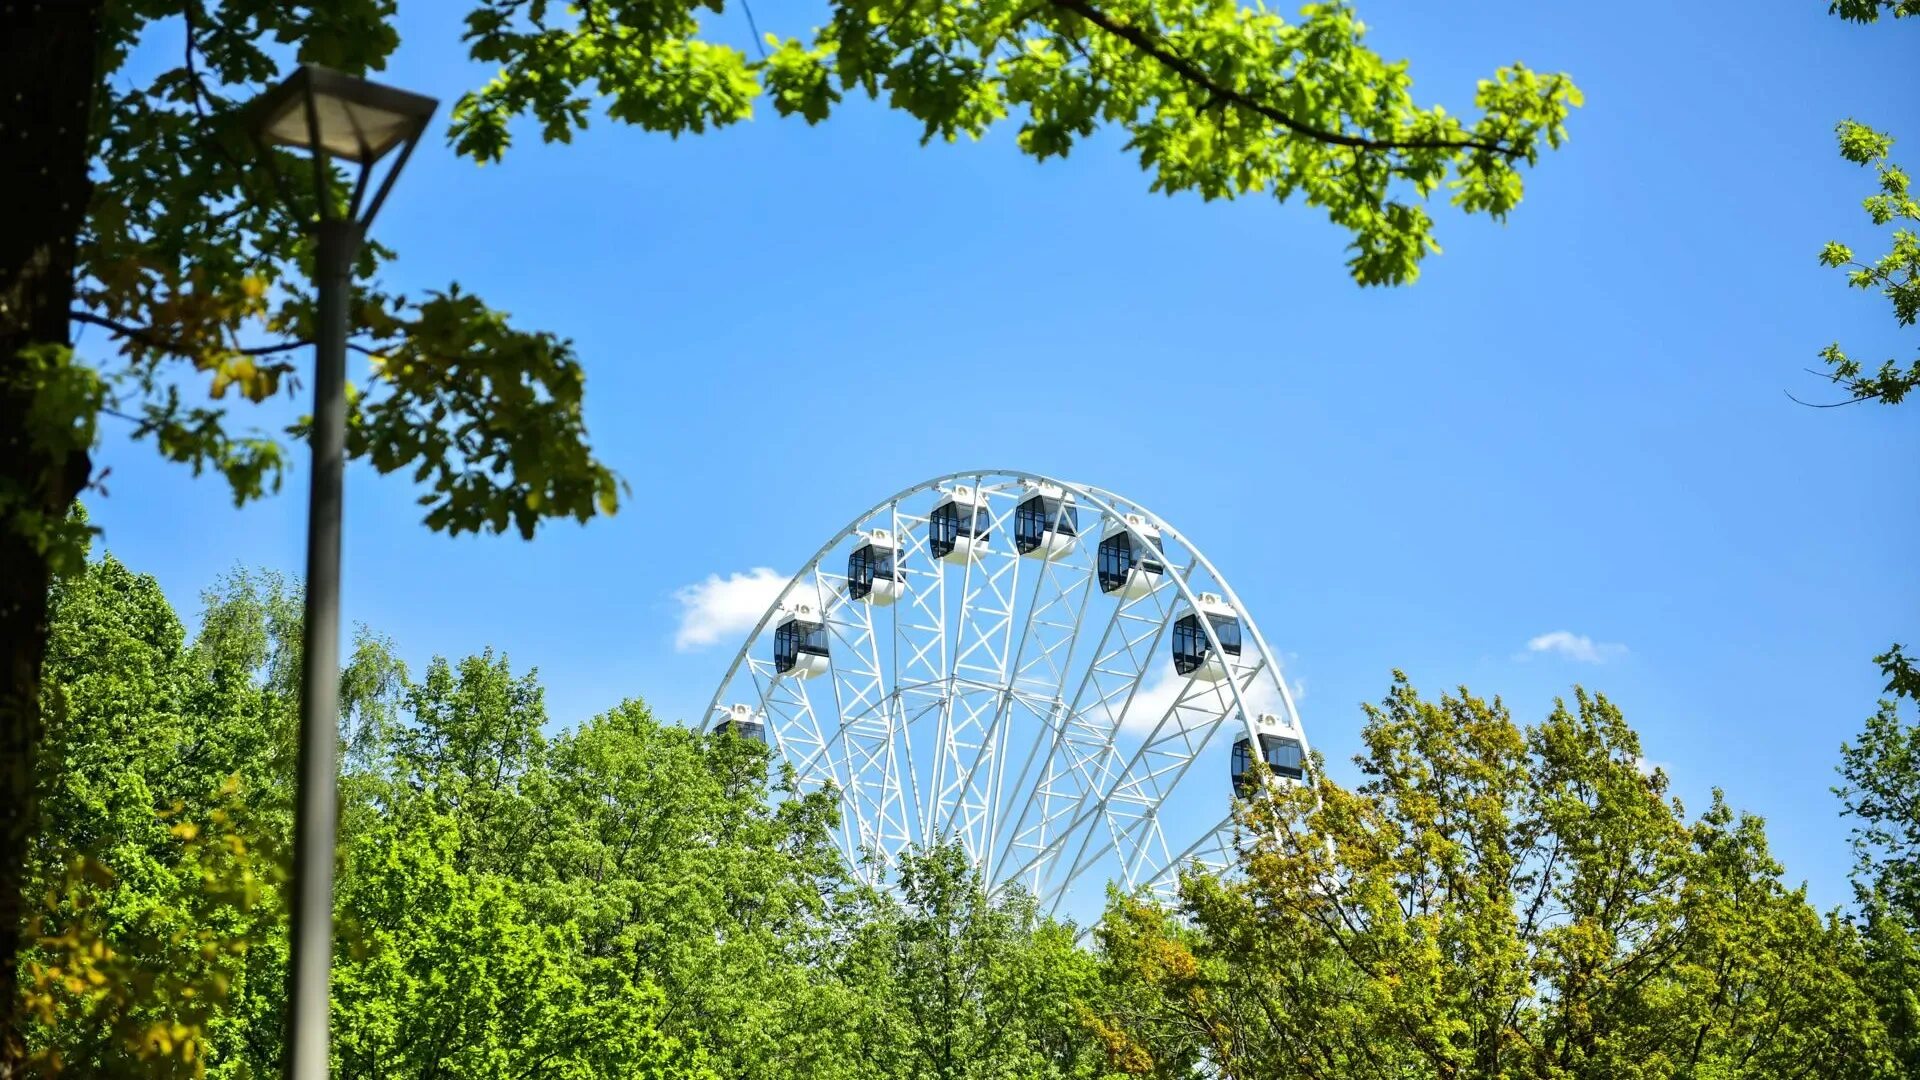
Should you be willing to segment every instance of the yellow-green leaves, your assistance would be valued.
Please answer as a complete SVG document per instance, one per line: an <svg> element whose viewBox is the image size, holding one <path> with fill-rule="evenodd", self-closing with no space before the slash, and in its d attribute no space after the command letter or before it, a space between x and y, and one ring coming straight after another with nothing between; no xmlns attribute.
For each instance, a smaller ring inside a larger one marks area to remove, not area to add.
<svg viewBox="0 0 1920 1080"><path fill-rule="evenodd" d="M1121 129L1154 190L1220 200L1264 193L1284 201L1298 193L1353 236L1350 272L1361 285L1410 283L1426 255L1439 250L1423 201L1443 183L1451 183L1455 206L1503 218L1524 194L1520 170L1565 141L1567 116L1582 100L1569 79L1513 65L1479 84L1473 123L1415 103L1405 62L1388 62L1363 44L1364 27L1346 3L1309 4L1294 18L1224 0L976 0L972 2L839 0L811 41L768 35L775 48L758 59L701 42L700 9L720 7L687 0L590 0L561 12L492 0L468 18L473 58L502 65L498 77L456 107L455 147L479 161L496 160L508 144L507 120L529 114L551 140L569 140L597 96L613 118L674 135L747 119L763 84L777 113L822 122L849 90L882 100L922 122L922 141L977 138L1002 120L1018 119L1017 145L1040 160L1065 153L1104 124Z"/></svg>
<svg viewBox="0 0 1920 1080"><path fill-rule="evenodd" d="M1281 789L1242 808L1241 875L1229 881L1196 874L1183 880L1179 912L1115 903L1098 933L1119 985L1098 1030L1114 1061L1141 1075L1497 1078L1531 1080L1889 1076L1885 1033L1873 1016L1857 936L1847 924L1821 918L1770 857L1761 823L1718 802L1691 822L1668 796L1664 774L1642 772L1637 737L1608 700L1579 692L1536 726L1518 726L1501 704L1465 693L1425 700L1400 676L1385 699L1367 710L1360 784L1347 790L1318 775L1313 787Z"/></svg>
<svg viewBox="0 0 1920 1080"><path fill-rule="evenodd" d="M1908 173L1889 160L1893 138L1850 119L1836 126L1840 155L1847 161L1876 169L1878 190L1864 198L1861 205L1871 223L1878 228L1891 227L1888 251L1870 263L1857 260L1850 246L1830 241L1819 254L1821 265L1843 271L1851 287L1878 292L1889 300L1898 326L1912 326L1920 315L1920 207L1920 199L1914 198ZM1848 392L1850 401L1877 400L1885 404L1898 404L1920 385L1920 358L1906 364L1890 358L1871 371L1832 342L1818 353L1829 369L1829 378Z"/></svg>

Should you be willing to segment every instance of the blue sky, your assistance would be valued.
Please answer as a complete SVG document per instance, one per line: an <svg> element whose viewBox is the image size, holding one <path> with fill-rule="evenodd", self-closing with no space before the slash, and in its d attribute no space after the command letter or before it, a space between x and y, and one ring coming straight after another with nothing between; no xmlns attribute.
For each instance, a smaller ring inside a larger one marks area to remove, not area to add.
<svg viewBox="0 0 1920 1080"><path fill-rule="evenodd" d="M525 139L500 167L474 168L435 143L417 153L375 229L402 256L389 277L411 290L458 281L518 319L574 337L589 373L589 420L599 450L634 486L618 518L518 538L442 538L421 529L406 482L349 473L346 614L396 638L414 661L495 647L540 670L558 724L640 695L667 717L697 717L730 658L728 646L676 649L685 586L762 567L790 572L846 520L896 489L956 468L1016 467L1102 485L1155 508L1208 552L1287 659L1309 734L1337 765L1356 750L1361 701L1379 699L1396 666L1432 693L1463 683L1534 720L1576 682L1612 696L1694 810L1714 787L1768 819L1777 854L1822 904L1844 901L1845 831L1829 792L1837 748L1871 709L1880 683L1867 658L1893 640L1920 638L1914 408L1801 408L1782 391L1823 398L1814 352L1833 339L1868 357L1912 354L1883 302L1851 292L1813 258L1826 239L1878 244L1858 207L1872 176L1836 159L1831 126L1848 115L1905 137L1895 156L1920 168L1919 25L1842 26L1820 4L1439 5L1364 2L1375 48L1410 60L1419 98L1467 112L1474 80L1513 60L1571 73L1587 95L1567 146L1529 175L1525 202L1504 226L1436 209L1444 248L1412 288L1360 291L1344 275L1341 234L1304 206L1157 197L1111 135L1041 167L1014 151L1011 127L979 143L920 147L912 121L858 102L821 128L773 118L677 143L601 121L566 147ZM299 571L306 483L296 471L280 498L235 512L218 482L201 481L108 433L109 496L89 502L109 548L194 611L199 591L236 564ZM488 75L459 52L457 5L412 4L387 81L452 100ZM817 12L779 4L755 11L763 29L803 33ZM1593 645L1530 651L1528 642L1559 631Z"/></svg>

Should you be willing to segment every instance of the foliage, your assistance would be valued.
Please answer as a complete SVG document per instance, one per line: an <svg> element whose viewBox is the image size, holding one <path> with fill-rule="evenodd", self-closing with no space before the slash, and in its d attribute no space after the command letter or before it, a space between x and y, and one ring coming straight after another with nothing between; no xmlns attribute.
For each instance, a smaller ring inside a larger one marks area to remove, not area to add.
<svg viewBox="0 0 1920 1080"><path fill-rule="evenodd" d="M1920 673L1897 645L1877 659L1887 680L1885 698L1856 739L1840 748L1842 785L1835 789L1846 815L1854 820L1851 838L1856 860L1853 878L1876 1002L1907 1074L1920 1073L1920 723L1902 716L1901 700L1910 708L1920 702Z"/></svg>
<svg viewBox="0 0 1920 1080"><path fill-rule="evenodd" d="M354 3L325 14L292 7L173 1L109 6L93 120L94 190L76 258L75 319L110 331L122 355L101 369L106 411L123 416L168 459L224 475L238 504L278 489L287 453L282 437L246 428L234 405L265 401L295 388L296 366L288 357L314 338L313 235L304 227L324 197L344 205L346 173L336 175L324 195L298 153L274 151L294 205L287 208L254 160L237 110L276 77L287 45L302 59L358 71L381 69L397 43L390 3ZM612 512L620 490L618 479L588 450L581 408L582 373L569 343L550 334L520 330L456 285L416 300L380 287L377 274L392 252L367 243L353 270L359 293L348 314L357 349L371 357L351 398L349 451L386 473L406 469L431 488L422 500L430 527L454 532L513 527L528 536L541 518ZM179 64L141 83L115 77L136 47L176 19L186 36Z"/></svg>
<svg viewBox="0 0 1920 1080"><path fill-rule="evenodd" d="M1150 908L1122 903L1100 932L1107 953L1144 988L1108 1021L1119 1050L1141 1075L1182 1075L1189 1060L1229 1077L1837 1077L1887 1075L1884 1039L1865 989L1860 943L1847 923L1820 916L1780 879L1757 818L1735 814L1720 801L1690 823L1666 796L1665 775L1641 771L1637 738L1607 699L1580 694L1535 727L1517 727L1500 704L1465 694L1426 702L1400 677L1381 706L1368 709L1362 785L1348 792L1325 779L1254 802L1244 813L1244 882L1195 877L1182 882L1183 927Z"/></svg>
<svg viewBox="0 0 1920 1080"><path fill-rule="evenodd" d="M820 123L853 91L886 102L922 123L922 140L978 138L996 123L1019 114L1018 146L1037 159L1062 156L1104 124L1120 129L1156 191L1197 193L1208 199L1266 193L1283 202L1297 193L1352 236L1349 269L1361 285L1412 282L1426 253L1439 250L1423 202L1444 185L1455 207L1502 218L1520 201L1520 169L1564 141L1566 116L1582 99L1570 80L1512 64L1479 83L1473 103L1482 115L1470 125L1440 108L1415 105L1406 63L1388 61L1363 45L1365 27L1345 2L1309 4L1295 21L1229 0L988 2L962 5L904 5L842 0L808 41L769 34L759 59L702 37L701 8L720 13L724 4L592 0L565 8L487 0L467 18L473 58L503 65L499 76L455 106L453 134L458 149L479 161L498 160L511 142L510 119L530 115L548 140L568 141L585 124L596 95L613 119L677 135L746 120L764 91L778 113Z"/></svg>
<svg viewBox="0 0 1920 1080"><path fill-rule="evenodd" d="M1894 19L1920 15L1920 0L1833 0L1828 11L1844 20L1863 24L1877 22L1883 13Z"/></svg>
<svg viewBox="0 0 1920 1080"><path fill-rule="evenodd" d="M857 1057L872 1066L871 1076L939 1080L1006 1077L1073 1078L1107 1076L1105 1054L1085 1021L1099 981L1095 957L1075 946L1073 926L1041 918L1031 897L1017 890L991 900L957 840L903 855L896 869L897 891L870 891L839 965L843 981L863 994L868 1015L861 1027Z"/></svg>
<svg viewBox="0 0 1920 1080"><path fill-rule="evenodd" d="M98 418L106 397L106 389L97 370L77 361L71 348L57 343L41 343L22 350L1 378L30 402L19 431L8 433L8 442L18 442L12 449L39 457L56 474L89 468L86 453L95 441ZM12 476L0 475L0 528L23 541L58 573L72 573L82 566L93 530L83 514L66 513L68 508L56 501L59 513L46 510L46 491Z"/></svg>
<svg viewBox="0 0 1920 1080"><path fill-rule="evenodd" d="M272 933L276 915L262 899L274 899L280 864L254 846L256 835L237 775L215 792L206 822L176 819L181 806L157 814L180 847L175 858L161 865L170 880L137 899L122 893L110 866L77 855L49 886L30 928L37 949L26 965L24 1008L49 1038L31 1064L50 1074L75 1066L85 1074L204 1075L216 1030L225 1024L235 982L247 976L249 950Z"/></svg>
<svg viewBox="0 0 1920 1080"><path fill-rule="evenodd" d="M28 893L38 902L36 939L25 960L34 1046L40 1066L85 1075L145 1075L163 1070L234 1076L233 1061L253 1052L271 1069L279 1039L278 1006L285 964L279 857L291 824L285 794L293 716L283 634L297 624L298 597L275 578L236 574L208 596L203 631L192 644L156 585L108 556L56 584L48 659L47 750L38 795L47 812L31 852Z"/></svg>
<svg viewBox="0 0 1920 1080"><path fill-rule="evenodd" d="M836 1044L816 1038L824 1023L851 1033L852 995L815 975L811 961L828 940L840 869L828 838L834 804L825 794L771 804L763 748L658 725L633 702L550 740L539 684L491 654L431 664L415 684L385 641L363 632L342 680L343 797L336 972L337 1066L351 1075L520 1074L537 1061L544 1075L834 1075ZM286 847L299 654L299 591L273 575L234 574L213 591L191 642L156 585L107 556L56 586L50 660L48 770L38 793L49 812L35 845L30 892L50 906L28 959L37 1061L81 1075L145 1075L163 1062L220 1077L279 1072L286 927L272 853Z"/></svg>
<svg viewBox="0 0 1920 1080"><path fill-rule="evenodd" d="M336 1067L346 1076L525 1076L535 1062L541 1076L709 1078L713 1075L658 1028L665 1004L656 986L635 983L612 959L587 955L575 924L541 925L517 899L521 889L509 879L459 868L460 831L454 819L416 807L400 818L384 820L351 846L337 908L348 941L335 980Z"/></svg>
<svg viewBox="0 0 1920 1080"><path fill-rule="evenodd" d="M343 800L335 965L335 1068L344 1075L759 1077L823 1080L1171 1077L1891 1077L1914 1062L1920 947L1899 881L1911 860L1912 728L1875 726L1847 754L1861 827L1884 829L1862 871L1879 875L1859 927L1818 913L1781 881L1758 820L1715 803L1691 820L1640 763L1637 738L1611 703L1582 693L1530 729L1470 694L1424 701L1402 679L1368 718L1362 784L1349 792L1323 778L1244 807L1241 878L1187 878L1177 912L1116 895L1089 951L1017 889L991 897L955 844L909 853L886 888L853 885L830 842L837 812L831 792L798 793L757 742L661 725L635 700L556 731L537 678L491 652L427 664L416 682L381 638L362 632L342 684ZM24 968L36 1065L71 1075L265 1076L279 1071L286 937L276 854L287 846L300 593L273 575L234 573L213 590L191 640L154 583L105 556L55 589L46 818L30 874L39 923Z"/></svg>
<svg viewBox="0 0 1920 1080"><path fill-rule="evenodd" d="M1892 225L1890 249L1870 263L1857 260L1850 246L1830 241L1819 255L1823 265L1845 270L1851 287L1876 291L1890 300L1897 325L1912 326L1920 312L1920 236L1912 225L1900 226L1899 222L1920 223L1920 201L1913 196L1909 175L1889 160L1893 138L1849 119L1838 126L1839 148L1844 159L1859 165L1873 165L1878 175L1879 191L1863 200L1863 207L1876 228ZM1871 372L1834 342L1820 352L1830 369L1830 379L1846 388L1852 401L1875 399L1885 404L1898 404L1920 384L1920 358L1905 366L1890 358Z"/></svg>

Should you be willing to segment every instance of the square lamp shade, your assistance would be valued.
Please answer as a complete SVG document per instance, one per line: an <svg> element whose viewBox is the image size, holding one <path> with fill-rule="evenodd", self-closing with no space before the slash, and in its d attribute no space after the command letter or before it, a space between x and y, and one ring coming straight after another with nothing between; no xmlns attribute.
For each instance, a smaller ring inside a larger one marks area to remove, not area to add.
<svg viewBox="0 0 1920 1080"><path fill-rule="evenodd" d="M394 148L418 136L437 107L434 99L378 84L315 65L304 65L254 103L249 125L265 142L324 152L368 167ZM313 112L311 125L308 114L309 105Z"/></svg>

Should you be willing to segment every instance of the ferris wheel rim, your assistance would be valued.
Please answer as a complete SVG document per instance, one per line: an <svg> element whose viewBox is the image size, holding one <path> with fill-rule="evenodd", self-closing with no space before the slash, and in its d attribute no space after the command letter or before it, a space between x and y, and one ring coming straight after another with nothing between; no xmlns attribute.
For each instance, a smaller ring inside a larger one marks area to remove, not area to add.
<svg viewBox="0 0 1920 1080"><path fill-rule="evenodd" d="M871 526L875 519L891 512L897 522L902 502L927 491L940 491L944 485L971 482L981 491L1002 491L1013 484L1028 483L1051 485L1101 514L1103 521L1122 528L1136 543L1149 541L1129 515L1178 543L1190 560L1184 568L1168 564L1166 574L1175 596L1191 610L1200 609L1202 595L1188 580L1201 571L1213 583L1218 595L1239 619L1260 660L1261 671L1278 700L1287 734L1298 742L1303 761L1311 758L1310 744L1277 653L1272 650L1251 613L1223 573L1187 535L1150 508L1113 490L1021 469L995 468L951 471L907 486L868 507L831 535L788 579L745 637L719 681L698 729L708 731L721 717L724 701L768 626L778 618L797 589L803 592L810 575L817 589L826 588L821 579L823 562L842 542ZM1228 677L1223 688L1232 708L1213 723L1239 727L1246 738L1257 744L1262 729L1247 699L1255 684ZM1179 869L1179 865L1227 823L1223 822L1204 833L1175 858L1138 883L1137 888L1150 888ZM1217 656L1222 647L1211 621L1202 619L1199 626ZM831 739L845 740L848 723L836 700L835 714L840 724ZM1033 868L1044 855L1034 857L1007 876L1011 881ZM1055 843L1060 843L1087 818L1083 815L1073 819ZM1156 735L1176 708L1172 705L1153 730ZM1118 719L1109 735L1109 747L1120 732ZM1144 666L1137 677L1136 688L1144 683L1147 672ZM826 731L818 731L824 743L815 756L825 752ZM1174 615L1165 613L1162 625L1171 625ZM1068 885L1080 871L1070 868ZM764 711L766 704L764 693L758 707ZM979 868L984 875L990 868L983 864ZM1131 770L1136 755L1122 775ZM1230 724L1236 713L1240 723ZM988 485L987 480L1008 482ZM919 779L910 767L909 777ZM1130 697L1121 713L1131 706ZM1113 795L1109 789L1102 802Z"/></svg>
<svg viewBox="0 0 1920 1080"><path fill-rule="evenodd" d="M1175 537L1222 590L1223 597L1242 620L1262 655L1272 661L1273 681L1288 714L1289 725L1302 741L1303 751L1308 749L1292 693L1280 671L1277 656L1268 645L1255 619L1230 583L1192 539L1142 503L1108 489L1018 469L977 469L949 472L909 486L867 508L835 533L786 581L779 594L747 634L712 696L701 722L701 731L710 727L726 691L754 643L779 611L782 603L841 541L851 536L879 512L921 492L938 488L942 484L969 478L998 477L1047 483L1092 499L1106 516L1121 523L1133 537L1139 535L1112 504L1122 501L1142 514L1155 528ZM1182 597L1192 604L1196 598L1182 587ZM1184 587L1184 573L1175 579Z"/></svg>

